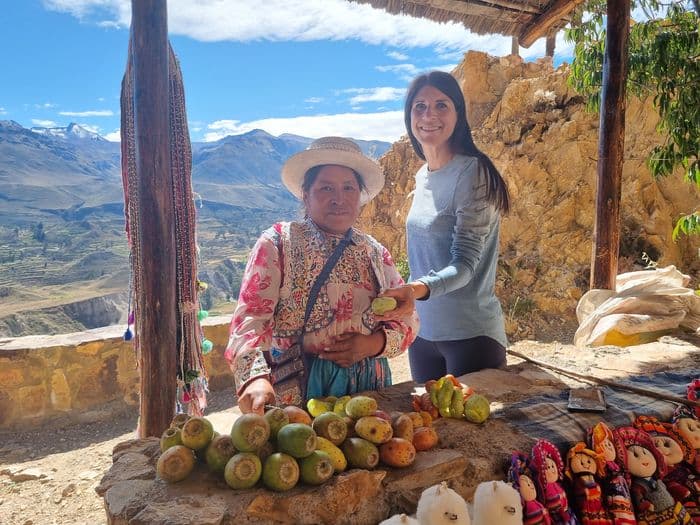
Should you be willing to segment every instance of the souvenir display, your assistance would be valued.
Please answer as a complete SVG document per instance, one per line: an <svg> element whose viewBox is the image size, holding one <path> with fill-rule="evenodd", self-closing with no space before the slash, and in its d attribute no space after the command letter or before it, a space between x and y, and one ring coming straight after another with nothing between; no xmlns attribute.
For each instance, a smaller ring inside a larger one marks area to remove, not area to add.
<svg viewBox="0 0 700 525"><path fill-rule="evenodd" d="M631 427L624 427L617 430L621 441L627 452L625 459L625 467L631 478L631 483L630 487L638 523L644 525L684 525L691 522L691 518L681 503L675 501L667 489L662 479L666 472L665 460L652 441L650 436L644 431Z"/></svg>

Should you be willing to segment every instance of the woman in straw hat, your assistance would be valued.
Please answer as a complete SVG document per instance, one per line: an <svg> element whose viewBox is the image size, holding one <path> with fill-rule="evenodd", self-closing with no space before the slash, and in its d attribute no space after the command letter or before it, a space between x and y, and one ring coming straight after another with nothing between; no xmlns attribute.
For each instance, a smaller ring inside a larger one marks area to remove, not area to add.
<svg viewBox="0 0 700 525"><path fill-rule="evenodd" d="M340 396L366 390L380 389L391 384L391 375L387 360L405 351L414 339L419 324L415 312L400 320L379 321L370 308L371 301L383 290L403 283L388 251L374 239L353 227L362 206L378 194L384 183L384 175L378 164L364 155L353 141L338 137L325 137L315 141L304 151L293 155L282 168L282 180L288 190L303 202L305 213L303 220L276 224L261 234L250 255L241 286L238 304L232 320L226 356L233 370L241 412L263 413L264 404L301 405L306 399L327 396Z"/></svg>
<svg viewBox="0 0 700 525"><path fill-rule="evenodd" d="M498 256L500 215L509 211L509 200L506 184L491 160L475 146L466 116L465 100L458 82L447 72L434 71L417 77L408 89L404 110L406 128L414 150L426 162L416 175L416 187L406 223L408 256L411 277L407 286L384 293L396 297L400 306L386 317L398 318L416 308L421 321L420 333L408 352L413 380L423 382L450 373L456 376L486 368L496 368L505 364L506 337L502 309L494 291Z"/></svg>

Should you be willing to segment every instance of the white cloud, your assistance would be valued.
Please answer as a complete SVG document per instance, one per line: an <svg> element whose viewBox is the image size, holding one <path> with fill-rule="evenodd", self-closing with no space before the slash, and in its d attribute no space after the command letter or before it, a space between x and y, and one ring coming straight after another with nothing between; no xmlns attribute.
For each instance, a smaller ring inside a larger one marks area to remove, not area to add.
<svg viewBox="0 0 700 525"><path fill-rule="evenodd" d="M47 128L58 127L58 124L54 121L50 120L38 119L31 119L31 121L34 125L34 126Z"/></svg>
<svg viewBox="0 0 700 525"><path fill-rule="evenodd" d="M284 133L289 133L314 138L331 135L335 135L367 140L381 140L393 143L405 133L402 111L388 111L377 113L349 113L330 115L305 116L286 118L270 118L247 122L243 122L236 120L220 120L212 123L208 127L211 131L204 136L204 141L213 141L218 140L228 135L237 135L257 129L262 129L274 135L278 136Z"/></svg>
<svg viewBox="0 0 700 525"><path fill-rule="evenodd" d="M0 115L5 115L7 114L7 110L3 107L0 107Z"/></svg>
<svg viewBox="0 0 700 525"><path fill-rule="evenodd" d="M365 4L359 4L343 0L264 0L264 23L261 23L260 0L170 0L168 7L168 27L171 34L184 35L200 41L250 41L260 39L275 41L302 41L355 39L374 45L382 44L402 48L434 46L441 50L456 50L479 49L498 55L509 48L511 38L475 35L456 22L442 24L428 20L401 15L393 15ZM45 5L51 9L69 13L82 20L89 19L102 26L128 27L130 23L130 0L44 0Z"/></svg>
<svg viewBox="0 0 700 525"><path fill-rule="evenodd" d="M323 101L323 98L319 97L309 97L304 100L305 103L313 104L317 104Z"/></svg>
<svg viewBox="0 0 700 525"><path fill-rule="evenodd" d="M115 129L117 130L102 136L107 140L113 142L120 142L121 138L120 131L120 129Z"/></svg>
<svg viewBox="0 0 700 525"><path fill-rule="evenodd" d="M359 104L366 102L382 102L402 99L406 91L406 88L380 87L373 88L353 88L342 90L341 93L354 94L349 100L352 105Z"/></svg>
<svg viewBox="0 0 700 525"><path fill-rule="evenodd" d="M387 53L387 56L394 59L398 61L403 61L408 60L409 56L403 53L393 51Z"/></svg>
<svg viewBox="0 0 700 525"><path fill-rule="evenodd" d="M416 76L420 70L412 64L393 64L389 66L374 66L374 69L383 73L395 73L402 76L406 75L412 77Z"/></svg>
<svg viewBox="0 0 700 525"><path fill-rule="evenodd" d="M88 111L83 111L79 112L71 111L62 111L58 113L62 116L79 117L109 117L114 115L114 112L110 110L92 110Z"/></svg>
<svg viewBox="0 0 700 525"><path fill-rule="evenodd" d="M41 104L34 104L35 109L50 109L56 107L56 105L52 103L48 102Z"/></svg>

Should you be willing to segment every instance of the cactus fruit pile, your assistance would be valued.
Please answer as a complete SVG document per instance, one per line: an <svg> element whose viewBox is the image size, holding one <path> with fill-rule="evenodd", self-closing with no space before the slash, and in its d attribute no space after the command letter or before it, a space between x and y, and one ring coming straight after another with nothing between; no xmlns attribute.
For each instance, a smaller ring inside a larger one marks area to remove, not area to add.
<svg viewBox="0 0 700 525"><path fill-rule="evenodd" d="M469 386L461 384L453 375L448 374L436 380L430 380L424 384L426 392L420 395L414 394L412 398L412 405L415 410L428 412L434 420L440 417L446 418L465 419L473 423L483 423L490 416L490 403L484 396L476 393Z"/></svg>
<svg viewBox="0 0 700 525"><path fill-rule="evenodd" d="M275 491L287 491L301 482L307 485L319 485L349 468L372 469L380 464L397 468L410 466L414 462L417 451L428 450L437 445L438 437L432 426L432 417L426 412L398 413L393 417L378 408L376 399L361 395L310 399L307 404L308 412L298 407L267 407L264 415L244 414L235 421L229 435L221 435L213 431L212 425L206 418L177 415L161 438L161 454L157 463L157 475L166 482L178 482L188 477L198 461L206 464L211 471L220 475L232 489L245 489L260 485Z"/></svg>

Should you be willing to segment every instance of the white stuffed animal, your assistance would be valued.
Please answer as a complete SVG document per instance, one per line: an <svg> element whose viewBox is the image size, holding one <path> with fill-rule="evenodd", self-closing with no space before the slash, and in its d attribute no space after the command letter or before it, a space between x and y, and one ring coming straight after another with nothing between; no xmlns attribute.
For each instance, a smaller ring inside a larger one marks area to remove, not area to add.
<svg viewBox="0 0 700 525"><path fill-rule="evenodd" d="M470 525L470 519L466 502L458 493L448 487L446 481L424 490L418 502L416 517L421 525Z"/></svg>
<svg viewBox="0 0 700 525"><path fill-rule="evenodd" d="M502 481L489 481L480 483L477 487L474 495L473 518L474 525L521 525L523 521L522 514L522 504L519 492L512 486Z"/></svg>
<svg viewBox="0 0 700 525"><path fill-rule="evenodd" d="M379 525L420 525L416 519L405 514L397 514L379 523Z"/></svg>

